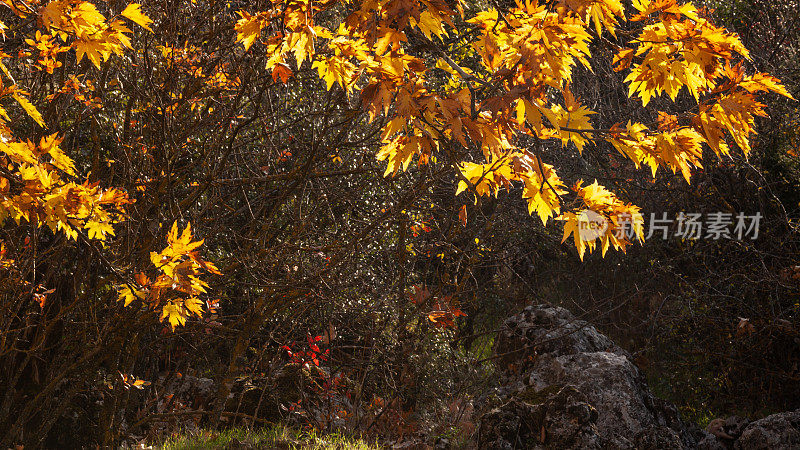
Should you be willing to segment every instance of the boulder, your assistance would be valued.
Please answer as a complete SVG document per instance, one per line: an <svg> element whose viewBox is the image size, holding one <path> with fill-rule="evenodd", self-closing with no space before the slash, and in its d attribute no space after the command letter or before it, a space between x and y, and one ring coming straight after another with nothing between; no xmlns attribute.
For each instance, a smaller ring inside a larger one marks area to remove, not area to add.
<svg viewBox="0 0 800 450"><path fill-rule="evenodd" d="M600 435L596 424L599 414L588 402L583 394L571 387L551 389L548 393L541 396L542 403L529 403L529 399L521 399L513 398L503 405L494 409L482 417L478 435L479 447L488 449L541 448L552 447L556 442L559 448L568 449L599 449L607 447L607 440Z"/></svg>
<svg viewBox="0 0 800 450"><path fill-rule="evenodd" d="M588 323L577 319L567 310L557 307L540 305L527 307L522 313L507 320L498 335L495 348L503 385L497 391L500 405L482 415L478 436L478 447L483 448L572 448L671 449L694 448L701 431L692 429L681 421L675 407L655 397L649 390L641 373L630 360L628 354Z"/></svg>
<svg viewBox="0 0 800 450"><path fill-rule="evenodd" d="M494 350L500 384L477 403L482 411L478 431L478 447L493 449L529 448L534 449L596 449L603 448L626 449L696 449L709 450L800 449L800 410L776 414L754 421L735 416L713 420L705 431L681 421L676 408L651 394L642 375L628 354L590 324L577 318L564 308L545 305L533 305L505 321L497 336Z"/></svg>
<svg viewBox="0 0 800 450"><path fill-rule="evenodd" d="M539 392L551 386L570 386L585 395L589 404L598 411L597 428L608 440L610 445L616 448L642 448L636 444L638 435L640 441L646 441L648 436L657 434L661 436L666 434L660 428L671 429L676 436L686 437L684 446L691 446L694 442L685 425L680 421L677 409L652 395L647 387L642 375L626 356L607 352L590 352L554 357L547 355L541 358L535 369L530 372L527 381L528 388ZM664 447L660 446L656 448L681 448L681 446Z"/></svg>
<svg viewBox="0 0 800 450"><path fill-rule="evenodd" d="M548 354L555 356L593 352L609 352L621 354L625 352L588 322L578 319L565 308L543 305L533 305L525 308L523 312L507 319L501 328L496 339L494 351L497 356L497 362L501 371L507 371L511 365L516 370L522 369L518 365L528 366L535 355Z"/></svg>
<svg viewBox="0 0 800 450"><path fill-rule="evenodd" d="M697 446L699 450L748 450L771 449L784 450L800 448L800 409L793 412L777 413L758 420L753 421L735 416L724 419L715 419L708 426L704 437Z"/></svg>
<svg viewBox="0 0 800 450"><path fill-rule="evenodd" d="M188 375L182 375L182 376L172 379L164 390L176 398L171 398L166 402L172 404L179 402L184 406L194 410L208 409L211 402L216 391L216 384L213 379Z"/></svg>
<svg viewBox="0 0 800 450"><path fill-rule="evenodd" d="M773 450L794 449L800 448L800 409L792 412L785 412L771 415L762 419L754 421L746 426L734 444L734 449L749 450L769 449Z"/></svg>

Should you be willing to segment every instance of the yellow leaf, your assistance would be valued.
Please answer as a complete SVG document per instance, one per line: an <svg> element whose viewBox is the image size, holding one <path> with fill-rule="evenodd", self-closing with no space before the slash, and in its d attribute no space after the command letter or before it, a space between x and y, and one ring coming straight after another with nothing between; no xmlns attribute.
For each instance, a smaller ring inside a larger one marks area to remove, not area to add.
<svg viewBox="0 0 800 450"><path fill-rule="evenodd" d="M51 162L54 166L70 175L75 176L76 172L74 161L65 154L60 147L62 140L58 135L54 133L41 139L39 146L42 152L47 154L51 157Z"/></svg>
<svg viewBox="0 0 800 450"><path fill-rule="evenodd" d="M587 247L587 243L580 236L579 228L580 229L578 216L571 212L562 215L557 219L565 221L564 230L563 232L562 243L572 234L574 242L580 258L582 261ZM594 243L589 241L589 245L593 247Z"/></svg>
<svg viewBox="0 0 800 450"><path fill-rule="evenodd" d="M101 63L110 57L111 53L111 44L105 41L97 39L90 39L86 40L79 39L75 43L77 61L80 62L85 54L95 67L99 68Z"/></svg>
<svg viewBox="0 0 800 450"><path fill-rule="evenodd" d="M192 297L184 300L184 305L189 312L194 314L197 316L202 316L203 310L203 302L196 297Z"/></svg>
<svg viewBox="0 0 800 450"><path fill-rule="evenodd" d="M43 118L39 112L33 104L24 96L26 94L22 91L17 90L12 93L13 98L17 101L26 113L38 124L42 127L45 126Z"/></svg>
<svg viewBox="0 0 800 450"><path fill-rule="evenodd" d="M262 29L265 27L269 19L269 15L266 13L260 13L255 16L252 16L248 13L244 11L237 11L241 18L237 22L235 26L237 33L236 41L242 43L247 51L257 39L260 38Z"/></svg>
<svg viewBox="0 0 800 450"><path fill-rule="evenodd" d="M574 106L569 109L565 109L559 105L555 105L551 110L555 119L558 133L564 146L570 141L574 142L580 153L590 137L593 129L588 116L596 113L581 106ZM567 128L574 129L571 131L562 129Z"/></svg>
<svg viewBox="0 0 800 450"><path fill-rule="evenodd" d="M118 287L118 300L123 302L126 307L136 299L144 299L145 295L143 292L136 289L131 289L128 285Z"/></svg>
<svg viewBox="0 0 800 450"><path fill-rule="evenodd" d="M383 177L396 174L398 170L402 167L404 171L407 169L413 157L419 150L419 141L415 137L399 136L385 143L377 155L379 161L387 160L387 167Z"/></svg>
<svg viewBox="0 0 800 450"><path fill-rule="evenodd" d="M338 83L342 88L349 92L352 86L353 77L355 73L356 66L344 57L334 56L323 60L317 60L312 64L312 68L316 68L320 78L326 82L327 89L330 90L334 83Z"/></svg>
<svg viewBox="0 0 800 450"><path fill-rule="evenodd" d="M520 158L525 161L520 163L520 170L518 175L524 184L522 197L528 201L528 214L536 212L545 226L550 218L559 213L561 204L559 196L566 193L563 183L551 166L540 162L538 158L524 155Z"/></svg>
<svg viewBox="0 0 800 450"><path fill-rule="evenodd" d="M291 33L286 37L289 43L289 47L295 54L297 61L298 67L300 67L307 57L311 57L314 53L314 39L315 33L313 29L309 27L300 32Z"/></svg>
<svg viewBox="0 0 800 450"><path fill-rule="evenodd" d="M794 100L794 98L780 82L777 78L765 73L757 73L751 77L746 77L740 84L741 87L752 93L760 91L772 91Z"/></svg>
<svg viewBox="0 0 800 450"><path fill-rule="evenodd" d="M149 31L153 32L149 25L154 22L143 13L141 9L141 5L136 3L130 3L121 13L121 15Z"/></svg>
<svg viewBox="0 0 800 450"><path fill-rule="evenodd" d="M105 221L96 221L90 220L85 224L84 228L88 230L88 237L91 239L96 239L105 240L107 234L114 235L114 230L110 223Z"/></svg>
<svg viewBox="0 0 800 450"><path fill-rule="evenodd" d="M80 36L90 34L98 29L102 28L105 23L105 18L97 9L95 5L89 2L79 0L76 2L71 1L58 3L66 3L68 9L72 8L68 16L73 25L76 34ZM62 24L65 18L61 18Z"/></svg>
<svg viewBox="0 0 800 450"><path fill-rule="evenodd" d="M162 307L162 312L160 318L162 320L167 319L173 331L178 325L183 326L186 321L186 317L181 310L180 306L171 301Z"/></svg>
<svg viewBox="0 0 800 450"><path fill-rule="evenodd" d="M426 10L421 13L419 21L416 24L425 36L430 40L432 35L439 37L448 35L443 26L442 18L437 16Z"/></svg>
<svg viewBox="0 0 800 450"><path fill-rule="evenodd" d="M141 389L151 384L151 382L143 380L136 380L130 385L134 387L134 388Z"/></svg>

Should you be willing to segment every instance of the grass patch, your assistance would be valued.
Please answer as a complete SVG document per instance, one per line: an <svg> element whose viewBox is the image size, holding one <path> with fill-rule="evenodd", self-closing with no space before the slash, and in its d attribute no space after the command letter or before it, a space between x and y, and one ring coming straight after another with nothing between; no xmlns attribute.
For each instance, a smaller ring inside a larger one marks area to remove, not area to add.
<svg viewBox="0 0 800 450"><path fill-rule="evenodd" d="M206 430L173 436L160 445L155 445L154 448L165 450L175 450L238 449L297 449L330 450L352 449L357 450L370 450L382 448L378 445L368 443L362 439L350 437L340 433L322 434L313 431L307 432L298 430L280 425L273 425L268 427L246 428L233 428L219 431L211 430Z"/></svg>

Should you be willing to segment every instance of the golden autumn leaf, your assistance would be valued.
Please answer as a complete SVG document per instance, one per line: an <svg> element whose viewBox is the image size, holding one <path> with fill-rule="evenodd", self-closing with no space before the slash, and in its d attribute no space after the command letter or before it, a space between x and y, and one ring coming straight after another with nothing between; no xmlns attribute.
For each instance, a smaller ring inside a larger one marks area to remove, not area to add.
<svg viewBox="0 0 800 450"><path fill-rule="evenodd" d="M157 274L152 279L141 273L136 274L136 281L142 286L142 290L135 291L126 286L118 287L119 300L125 302L127 307L136 297L145 299L144 292L148 292L147 301L156 308L161 308L160 320L168 322L173 330L178 326L182 326L192 316L202 317L204 301L199 298L208 291L209 284L201 278L206 273L221 274L214 264L201 258L197 250L203 243L203 240L195 241L190 223L181 231L176 220L167 233L167 247L160 252L150 252L150 258Z"/></svg>
<svg viewBox="0 0 800 450"><path fill-rule="evenodd" d="M414 136L410 137L406 136L398 136L383 145L377 156L380 161L387 160L387 167L383 177L396 174L401 168L406 171L414 155L418 154L420 149L419 144L419 139Z"/></svg>
<svg viewBox="0 0 800 450"><path fill-rule="evenodd" d="M23 109L36 123L42 127L46 127L42 116L36 108L26 97L27 93L23 91L19 90L15 90L12 95L13 97L19 104Z"/></svg>
<svg viewBox="0 0 800 450"><path fill-rule="evenodd" d="M237 33L236 38L237 42L241 42L246 50L249 50L252 45L261 35L262 29L266 26L268 19L268 15L264 14L260 14L253 16L244 11L238 11L237 14L239 14L241 18L236 22L235 29Z"/></svg>
<svg viewBox="0 0 800 450"><path fill-rule="evenodd" d="M181 311L181 307L177 304L170 301L162 308L162 312L160 318L163 322L166 319L173 330L178 326L183 326L186 321L186 315Z"/></svg>
<svg viewBox="0 0 800 450"><path fill-rule="evenodd" d="M123 285L118 287L118 300L123 302L124 306L129 306L134 300L139 299L143 300L145 298L145 294L141 291L131 287L127 285Z"/></svg>
<svg viewBox="0 0 800 450"><path fill-rule="evenodd" d="M442 18L426 10L421 13L419 20L416 24L422 33L430 40L433 36L441 37L443 36L447 36L447 32L444 28L444 22Z"/></svg>
<svg viewBox="0 0 800 450"><path fill-rule="evenodd" d="M592 127L589 116L596 113L582 106L574 104L566 110L560 105L556 105L551 109L553 120L552 122L555 126L564 146L569 142L573 142L581 153L587 142L591 140Z"/></svg>
<svg viewBox="0 0 800 450"><path fill-rule="evenodd" d="M154 22L141 11L141 5L136 3L130 3L121 13L121 15L149 31L152 32L154 31L148 26Z"/></svg>
<svg viewBox="0 0 800 450"><path fill-rule="evenodd" d="M112 226L109 222L105 221L99 221L91 220L86 223L84 227L87 231L87 233L90 239L97 239L104 240L106 237L106 235L114 235L114 230Z"/></svg>

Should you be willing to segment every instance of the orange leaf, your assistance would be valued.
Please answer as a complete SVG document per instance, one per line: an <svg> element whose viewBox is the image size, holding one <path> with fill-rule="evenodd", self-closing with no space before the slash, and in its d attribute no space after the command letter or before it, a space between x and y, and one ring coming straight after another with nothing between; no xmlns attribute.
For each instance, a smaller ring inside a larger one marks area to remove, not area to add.
<svg viewBox="0 0 800 450"><path fill-rule="evenodd" d="M280 79L283 84L287 83L288 80L293 74L292 70L286 64L280 63L273 68L272 73L272 78L276 83Z"/></svg>

